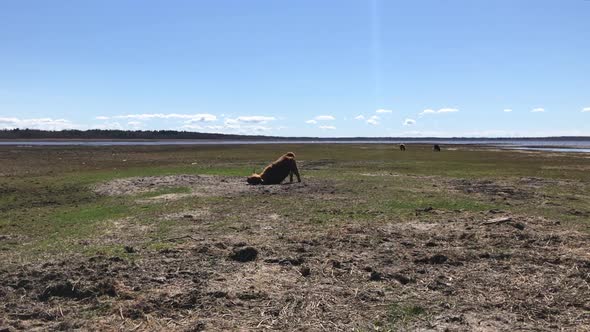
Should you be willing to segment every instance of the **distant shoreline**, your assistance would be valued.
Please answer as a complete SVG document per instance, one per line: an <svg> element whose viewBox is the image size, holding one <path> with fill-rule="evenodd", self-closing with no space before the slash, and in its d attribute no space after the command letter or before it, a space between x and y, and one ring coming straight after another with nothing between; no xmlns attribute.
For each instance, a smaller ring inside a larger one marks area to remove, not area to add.
<svg viewBox="0 0 590 332"><path fill-rule="evenodd" d="M248 145L281 144L387 144L396 145L402 143L407 145L416 144L424 145L433 144L456 146L491 148L507 150L519 150L590 153L590 137L584 138L578 137L574 139L554 138L520 138L516 139L506 138L421 138L399 138L377 139L366 138L358 139L251 139L139 139L27 139L0 139L0 146L27 147L72 146L81 147L135 146L210 145Z"/></svg>
<svg viewBox="0 0 590 332"><path fill-rule="evenodd" d="M0 142L9 141L111 141L115 142L126 141L185 141L189 140L224 141L254 141L258 142L277 141L283 142L296 141L308 142L313 141L332 141L336 142L345 141L365 142L370 141L397 142L415 142L420 141L437 142L456 141L460 142L471 141L490 141L494 142L511 141L590 141L590 136L520 137L390 137L310 137L294 136L290 137L253 135L246 135L192 132L169 130L139 130L135 131L123 130L103 130L99 129L85 130L66 130L56 131L32 129L2 129L0 133Z"/></svg>

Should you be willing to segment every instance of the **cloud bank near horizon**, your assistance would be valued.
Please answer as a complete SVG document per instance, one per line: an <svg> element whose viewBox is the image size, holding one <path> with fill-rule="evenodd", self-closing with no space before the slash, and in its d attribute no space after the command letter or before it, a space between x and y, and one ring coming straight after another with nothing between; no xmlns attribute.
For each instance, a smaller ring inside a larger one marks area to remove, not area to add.
<svg viewBox="0 0 590 332"><path fill-rule="evenodd" d="M24 128L45 130L94 129L143 130L181 130L207 132L213 133L298 136L299 134L283 133L291 119L268 115L240 115L204 113L187 113L171 112L169 113L137 113L94 116L91 120L44 117L23 118L16 116L0 117L0 129ZM445 107L438 109L425 109L419 113L401 112L383 108L377 109L370 113L337 117L328 113L316 115L303 121L313 132L306 132L306 136L314 136L313 129L319 134L326 132L335 132L331 135L356 137L354 122L366 125L361 128L375 128L371 133L378 137L412 135L420 137L433 135L444 137L463 136L467 137L502 136L524 137L566 135L583 136L590 133L574 128L557 132L553 130L538 131L533 129L511 130L484 129L477 131L450 130L446 131L433 131L427 121L443 121L446 117L421 118L431 115L445 115L459 112L458 108ZM523 109L519 112L546 113L548 117L555 112L549 114L544 107ZM590 113L590 106L568 111L573 114ZM519 113L511 108L499 109L505 113ZM408 131L409 127L420 129Z"/></svg>

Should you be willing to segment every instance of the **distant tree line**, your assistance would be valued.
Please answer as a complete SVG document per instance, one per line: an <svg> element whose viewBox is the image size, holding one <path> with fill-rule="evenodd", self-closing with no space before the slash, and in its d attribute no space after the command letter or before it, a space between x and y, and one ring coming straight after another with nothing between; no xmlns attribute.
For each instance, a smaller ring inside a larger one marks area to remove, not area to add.
<svg viewBox="0 0 590 332"><path fill-rule="evenodd" d="M5 129L0 131L0 139L232 139L236 140L245 139L277 139L276 137L262 136L231 135L225 134L206 133L166 130L104 130L100 129L82 130L67 130L55 131L32 129Z"/></svg>
<svg viewBox="0 0 590 332"><path fill-rule="evenodd" d="M476 137L472 138L468 137L439 138L435 137L334 137L330 138L306 137L285 137L254 135L242 135L211 133L205 133L169 130L104 130L100 129L82 130L64 130L56 131L33 129L0 129L0 139L109 139L113 140L146 139L202 139L213 140L217 139L234 140L271 140L275 141L279 140L322 141L388 141L397 142L430 141L434 142L439 141L454 141L458 143L465 141L476 140L499 141L522 140L551 140L586 141L590 139L588 136L545 137L504 137L494 138Z"/></svg>

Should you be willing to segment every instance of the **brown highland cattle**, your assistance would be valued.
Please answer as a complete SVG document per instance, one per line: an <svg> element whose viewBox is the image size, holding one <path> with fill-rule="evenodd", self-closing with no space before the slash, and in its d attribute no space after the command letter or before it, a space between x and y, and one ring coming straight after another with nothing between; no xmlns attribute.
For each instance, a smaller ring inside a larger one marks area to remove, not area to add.
<svg viewBox="0 0 590 332"><path fill-rule="evenodd" d="M288 175L290 178L290 182L293 182L293 174L296 175L298 182L302 182L300 176L295 159L294 153L288 152L265 168L260 174L253 174L247 178L247 182L253 185L262 184L266 185L275 184L280 184Z"/></svg>

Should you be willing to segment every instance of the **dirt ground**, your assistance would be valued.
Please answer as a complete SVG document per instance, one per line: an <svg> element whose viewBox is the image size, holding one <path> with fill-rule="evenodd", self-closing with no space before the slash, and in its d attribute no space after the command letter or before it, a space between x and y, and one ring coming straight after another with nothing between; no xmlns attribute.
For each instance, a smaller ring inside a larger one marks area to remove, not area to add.
<svg viewBox="0 0 590 332"><path fill-rule="evenodd" d="M119 179L100 184L94 187L94 191L100 195L116 196L121 195L130 195L153 192L165 188L170 188L181 187L191 189L188 195L209 197L212 196L233 196L241 194L251 195L253 193L260 194L301 193L307 194L312 193L317 194L327 190L331 192L333 191L328 184L311 181L290 184L286 182L280 185L262 186L254 186L248 185L244 177L237 177L206 175L172 175L168 176L158 176L138 177Z"/></svg>

